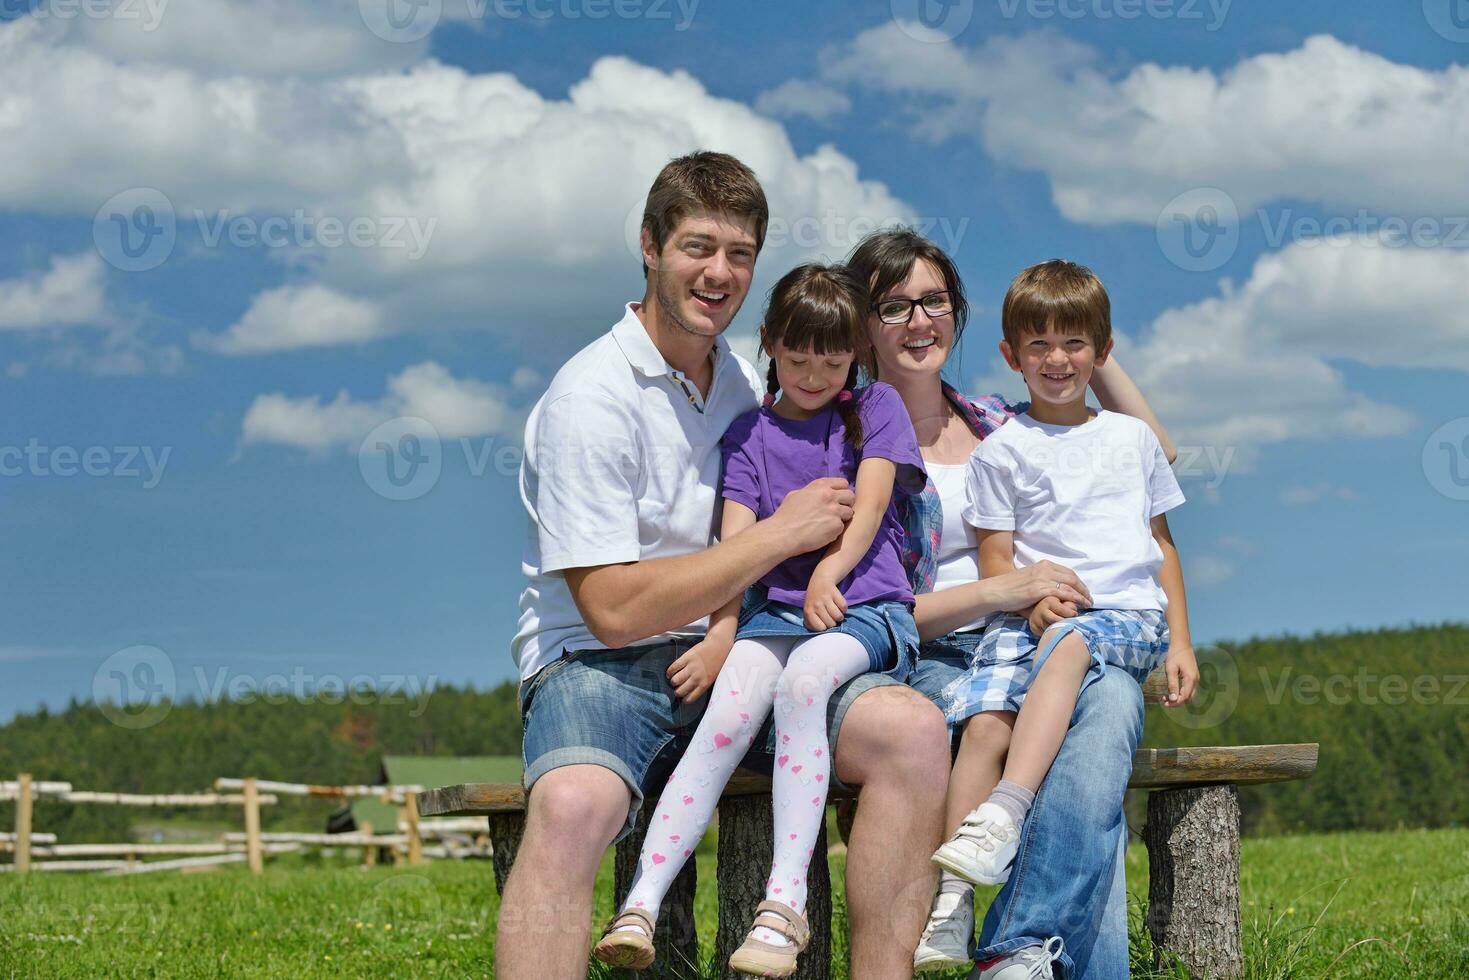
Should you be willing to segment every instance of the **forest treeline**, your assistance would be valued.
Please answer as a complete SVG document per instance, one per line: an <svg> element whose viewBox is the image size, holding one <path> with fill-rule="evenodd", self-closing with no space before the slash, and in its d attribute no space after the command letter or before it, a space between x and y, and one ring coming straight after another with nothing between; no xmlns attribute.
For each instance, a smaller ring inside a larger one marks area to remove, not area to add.
<svg viewBox="0 0 1469 980"><path fill-rule="evenodd" d="M1242 788L1244 820L1249 833L1463 825L1469 818L1469 625L1442 626L1255 640L1200 648L1206 690L1195 705L1172 711L1149 707L1145 745L1162 746L1320 742L1319 770L1309 781ZM141 730L118 726L95 704L72 702L63 710L21 714L0 728L0 780L28 770L37 779L70 781L77 789L154 793L203 790L221 775L331 784L375 782L383 754L519 755L520 729L512 682L487 690L442 685L412 703L359 691L351 698L173 704L161 722ZM94 805L72 806L46 802L37 806L35 826L71 842L126 839L130 824L169 817L159 811ZM324 801L289 800L264 812L267 826L318 826L332 805ZM237 820L239 814L223 810L177 813L193 819ZM13 825L13 805L0 803L0 828ZM1141 800L1132 800L1133 826L1141 825Z"/></svg>

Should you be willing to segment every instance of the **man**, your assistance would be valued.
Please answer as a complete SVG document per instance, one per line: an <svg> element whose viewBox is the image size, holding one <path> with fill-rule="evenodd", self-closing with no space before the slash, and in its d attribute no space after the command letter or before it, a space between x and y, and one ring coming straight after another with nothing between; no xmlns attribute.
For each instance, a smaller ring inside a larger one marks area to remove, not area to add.
<svg viewBox="0 0 1469 980"><path fill-rule="evenodd" d="M710 545L716 515L721 435L733 419L759 403L760 380L721 338L747 295L768 222L768 205L753 172L729 155L700 152L670 162L651 188L640 233L646 292L613 329L570 358L528 418L521 491L531 522L520 627L511 649L520 669L528 807L525 834L503 897L496 937L496 974L506 980L585 976L594 880L605 849L629 830L646 796L662 783L704 707L679 703L666 675L667 666L698 639L710 614L787 557L822 548L840 534L855 498L842 479L821 479L788 496L775 515L728 541ZM948 761L943 717L920 694L876 674L855 678L834 695L829 720L836 779L859 788L861 805L849 841L846 884L854 977L908 977L933 879L928 857L939 840Z"/></svg>

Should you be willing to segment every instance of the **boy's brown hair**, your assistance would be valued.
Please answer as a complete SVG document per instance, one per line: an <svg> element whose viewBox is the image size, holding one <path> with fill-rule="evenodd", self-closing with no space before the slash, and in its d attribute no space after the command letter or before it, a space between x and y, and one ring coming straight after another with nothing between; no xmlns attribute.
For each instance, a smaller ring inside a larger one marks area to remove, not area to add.
<svg viewBox="0 0 1469 980"><path fill-rule="evenodd" d="M1002 309L1002 327L1004 338L1013 350L1017 350L1024 336L1044 333L1050 326L1064 334L1084 334L1100 354L1111 338L1110 302L1107 292L1098 278L1090 269L1070 261L1055 259L1026 268L1014 278L1007 292Z"/></svg>
<svg viewBox="0 0 1469 980"><path fill-rule="evenodd" d="M668 236L683 218L696 211L754 219L757 254L763 245L769 222L769 207L761 185L751 169L731 155L712 151L699 151L671 160L661 171L649 191L642 220L642 228L650 232L656 250L661 254ZM645 278L649 269L643 263Z"/></svg>

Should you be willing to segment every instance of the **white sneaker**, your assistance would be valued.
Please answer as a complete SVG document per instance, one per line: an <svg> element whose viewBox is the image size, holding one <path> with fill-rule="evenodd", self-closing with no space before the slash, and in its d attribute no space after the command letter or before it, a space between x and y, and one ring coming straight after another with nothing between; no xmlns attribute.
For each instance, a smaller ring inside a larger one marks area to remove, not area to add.
<svg viewBox="0 0 1469 980"><path fill-rule="evenodd" d="M931 858L935 864L975 884L1000 884L1005 882L1018 849L1019 829L1004 809L993 803L985 803L970 813L964 820L954 837L940 847Z"/></svg>
<svg viewBox="0 0 1469 980"><path fill-rule="evenodd" d="M972 961L971 949L974 935L974 918L973 893L936 895L924 933L914 955L914 972L946 970L969 965Z"/></svg>
<svg viewBox="0 0 1469 980"><path fill-rule="evenodd" d="M1025 947L982 968L978 964L970 974L968 980L1053 980L1054 974L1052 963L1059 962L1063 943L1059 937L1052 937L1043 944Z"/></svg>

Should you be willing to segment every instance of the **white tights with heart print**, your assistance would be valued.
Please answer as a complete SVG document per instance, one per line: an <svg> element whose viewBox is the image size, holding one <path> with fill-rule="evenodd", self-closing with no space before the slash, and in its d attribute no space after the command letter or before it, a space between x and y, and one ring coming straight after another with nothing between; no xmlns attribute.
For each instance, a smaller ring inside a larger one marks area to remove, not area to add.
<svg viewBox="0 0 1469 980"><path fill-rule="evenodd" d="M737 640L710 693L708 706L688 749L676 767L651 818L638 869L623 908L640 908L655 920L669 887L707 828L724 787L773 708L777 749L772 785L775 849L765 899L784 903L803 915L807 894L807 870L824 815L831 764L826 715L830 698L836 687L869 669L869 656L861 643L847 634L829 632L806 638L773 637ZM766 941L783 942L772 932Z"/></svg>

